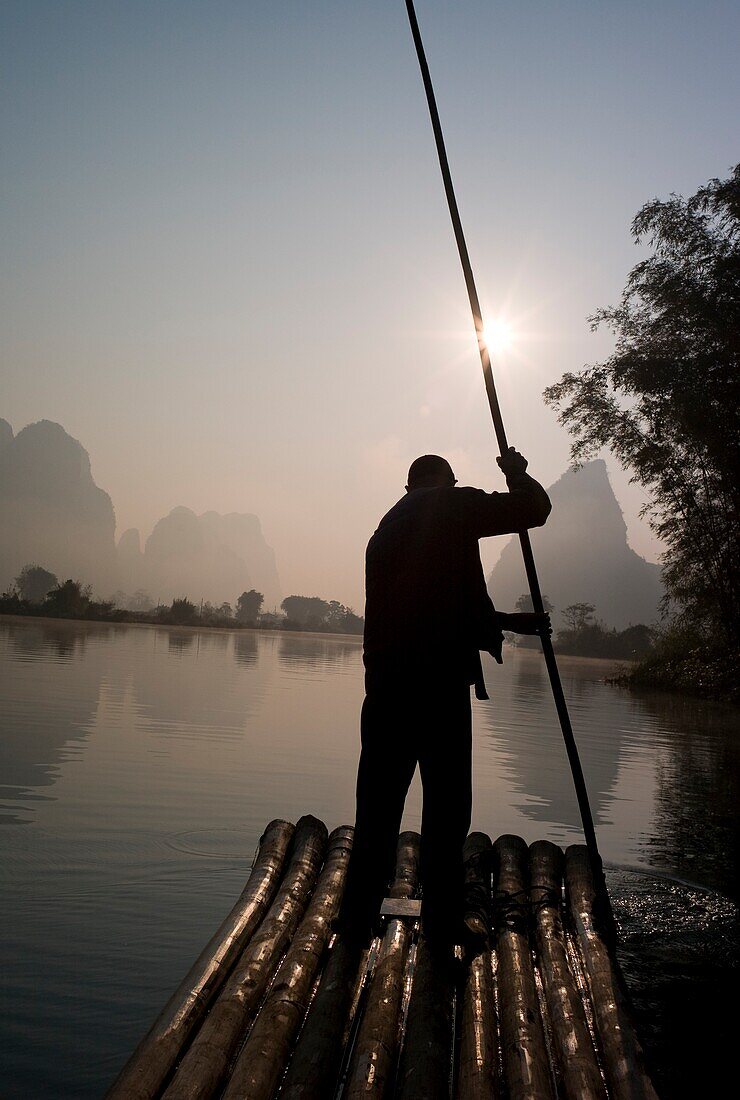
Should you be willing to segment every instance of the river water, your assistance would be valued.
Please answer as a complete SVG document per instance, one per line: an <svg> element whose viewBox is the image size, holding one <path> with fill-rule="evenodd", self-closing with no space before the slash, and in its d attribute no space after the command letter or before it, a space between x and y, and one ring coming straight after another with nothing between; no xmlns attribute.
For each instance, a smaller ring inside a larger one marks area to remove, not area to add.
<svg viewBox="0 0 740 1100"><path fill-rule="evenodd" d="M3 1052L2 1097L61 1099L99 1097L241 891L263 826L272 818L314 813L331 827L352 822L362 671L359 639L285 633L212 631L0 618L0 843L3 867L1 1048ZM621 935L622 958L662 1098L721 1095L721 1070L729 1063L737 961L736 917L737 805L740 798L740 713L733 709L660 695L637 696L603 682L613 665L564 657L561 666ZM491 701L474 703L474 830L579 843L578 809L540 655L508 650L504 666L485 665ZM417 776L408 800L404 828L419 828L421 799Z"/></svg>

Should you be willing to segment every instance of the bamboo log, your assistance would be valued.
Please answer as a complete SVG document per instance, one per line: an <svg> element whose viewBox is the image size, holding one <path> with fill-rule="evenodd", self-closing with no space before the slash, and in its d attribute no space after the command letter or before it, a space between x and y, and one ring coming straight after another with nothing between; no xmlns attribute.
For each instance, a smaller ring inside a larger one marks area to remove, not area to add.
<svg viewBox="0 0 740 1100"><path fill-rule="evenodd" d="M109 1100L150 1100L158 1095L182 1051L197 1028L235 961L256 929L274 896L284 869L287 851L294 833L293 824L275 819L266 827L248 880L237 902L171 997L146 1036L141 1041L106 1094Z"/></svg>
<svg viewBox="0 0 740 1100"><path fill-rule="evenodd" d="M510 1100L553 1100L554 1093L531 956L528 932L527 849L523 840L517 836L505 835L498 838L494 845L496 869L496 892L494 902L494 918L497 934L499 1004L503 1071Z"/></svg>
<svg viewBox="0 0 740 1100"><path fill-rule="evenodd" d="M577 934L589 986L610 1100L657 1100L657 1095L645 1067L644 1054L635 1032L629 1007L629 998L617 963L611 956L597 925L594 914L598 901L587 849L580 845L571 845L565 852L565 875L568 906Z"/></svg>
<svg viewBox="0 0 740 1100"><path fill-rule="evenodd" d="M259 1007L271 978L298 925L316 881L323 859L327 838L326 827L314 817L304 816L297 823L291 860L277 894L259 929L241 956L221 993L181 1062L171 1083L164 1095L168 1100L206 1100L216 1093Z"/></svg>
<svg viewBox="0 0 740 1100"><path fill-rule="evenodd" d="M310 1006L305 1025L301 1031L280 1092L280 1100L324 1100L335 1093L342 1055L347 1039L368 952L353 939L344 939L340 935L332 947L315 996Z"/></svg>
<svg viewBox="0 0 740 1100"><path fill-rule="evenodd" d="M490 838L482 832L473 832L467 836L463 849L464 873L465 877L464 896L465 923L471 932L481 937L490 935L492 844Z"/></svg>
<svg viewBox="0 0 740 1100"><path fill-rule="evenodd" d="M382 942L377 963L369 986L366 1007L350 1060L347 1082L342 1100L371 1096L379 1098L390 1095L394 1080L400 1042L400 1021L404 974L411 937L411 928L408 920L398 918L389 920ZM390 892L390 897L401 898L412 897L418 886L420 839L417 833L405 832L400 835L397 852L396 878Z"/></svg>
<svg viewBox="0 0 740 1100"><path fill-rule="evenodd" d="M498 1054L497 1043L497 1025L490 949L482 938L477 954L468 960L460 1014L460 1042L455 1100L498 1100L500 1092L497 1071ZM483 833L473 833L468 836L464 848L465 878L466 887L465 900L466 923L474 931L486 931L490 930L492 845L490 839Z"/></svg>
<svg viewBox="0 0 740 1100"><path fill-rule="evenodd" d="M491 953L487 948L473 957L469 963L462 996L461 1033L458 1073L455 1091L455 1100L498 1100L501 1094L497 1070L498 1055L497 1042L497 1029Z"/></svg>
<svg viewBox="0 0 740 1100"><path fill-rule="evenodd" d="M560 1079L560 1088L565 1100L606 1100L606 1092L589 1029L581 995L568 961L567 949L561 916L562 894L563 851L556 845L544 840L530 845L530 899L534 918L535 940L543 985L551 1026L551 1044Z"/></svg>
<svg viewBox="0 0 740 1100"><path fill-rule="evenodd" d="M449 1100L452 1064L452 1044L456 962L453 947L432 947L423 935L418 947L404 1040L401 1054L396 1093L399 1100Z"/></svg>
<svg viewBox="0 0 740 1100"><path fill-rule="evenodd" d="M223 1095L223 1100L270 1100L285 1070L297 1035L307 1010L315 978L325 954L331 933L331 922L337 913L348 865L354 829L345 826L334 830L330 836L327 857L307 910L246 1042L239 1055Z"/></svg>

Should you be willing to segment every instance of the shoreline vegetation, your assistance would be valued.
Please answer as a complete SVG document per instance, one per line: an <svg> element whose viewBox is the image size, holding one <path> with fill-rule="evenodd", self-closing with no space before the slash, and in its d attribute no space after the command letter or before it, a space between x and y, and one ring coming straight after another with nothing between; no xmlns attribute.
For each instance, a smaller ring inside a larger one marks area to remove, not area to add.
<svg viewBox="0 0 740 1100"><path fill-rule="evenodd" d="M10 589L0 595L0 614L21 618L227 630L244 629L361 637L365 620L340 602L295 595L284 598L279 611L262 611L263 595L255 590L241 593L234 606L225 602L217 607L205 600L197 604L184 596L157 606L142 589L129 596L120 591L107 600L94 599L91 587L71 578L60 583L54 574L38 565L26 565ZM632 690L655 690L740 704L740 688L731 651L723 651L720 642L674 622L665 628L636 624L619 631L595 619L596 608L585 601L560 609L564 627L556 632L552 641L557 655L624 663L607 682ZM538 638L505 633L505 640L515 649L539 650ZM518 612L532 611L531 596L522 593L515 605ZM546 595L544 601L547 612L556 611Z"/></svg>
<svg viewBox="0 0 740 1100"><path fill-rule="evenodd" d="M119 592L107 600L94 599L90 587L71 579L61 582L50 572L35 564L23 568L11 589L0 595L0 614L20 618L210 629L244 629L361 637L365 621L347 606L317 597L289 596L282 601L281 611L262 612L263 595L253 590L239 595L234 608L226 602L217 607L204 600L199 605L184 597L174 599L169 605L155 605L143 590L128 596ZM553 643L557 655L625 663L607 682L632 690L656 690L738 704L740 692L733 655L716 640L674 623L663 629L636 623L618 632L595 619L595 606L584 602L569 605L560 612L566 626L555 633ZM539 650L538 638L507 634L505 639L513 648ZM531 611L531 598L524 593L516 602L517 611ZM556 610L544 596L547 611Z"/></svg>
<svg viewBox="0 0 740 1100"><path fill-rule="evenodd" d="M674 623L658 633L653 648L629 669L610 680L614 684L637 691L652 690L740 705L740 678L738 674L738 652L731 647L724 646L720 639L700 633L679 623Z"/></svg>
<svg viewBox="0 0 740 1100"><path fill-rule="evenodd" d="M11 589L0 595L0 614L22 617L38 617L84 621L194 627L199 628L285 630L303 632L362 635L365 621L350 608L335 601L326 601L316 597L288 596L281 604L282 613L261 611L263 596L254 590L242 593L234 608L228 603L215 606L206 600L197 604L185 597L175 598L169 605L153 603L147 593L138 590L132 597L119 592L107 600L93 598L91 587L70 578L60 583L54 575L37 565L28 565L22 570Z"/></svg>

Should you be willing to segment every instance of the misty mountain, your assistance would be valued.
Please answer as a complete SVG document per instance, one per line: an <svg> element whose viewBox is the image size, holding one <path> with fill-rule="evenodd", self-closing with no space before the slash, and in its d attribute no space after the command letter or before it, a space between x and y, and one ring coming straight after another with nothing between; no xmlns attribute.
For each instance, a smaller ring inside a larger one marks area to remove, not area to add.
<svg viewBox="0 0 740 1100"><path fill-rule="evenodd" d="M156 599L163 603L185 594L196 601L202 598L216 604L227 601L233 604L242 591L255 588L264 594L266 609L280 602L280 585L273 551L264 540L257 515L234 513L223 515L210 511L199 516L188 508L180 506L158 521L141 552L138 530L130 529L121 536L118 547L120 574L124 591L145 588Z"/></svg>
<svg viewBox="0 0 740 1100"><path fill-rule="evenodd" d="M84 447L58 424L45 420L27 426L15 436L10 425L2 419L0 427L0 583L5 589L26 563L39 563L61 577L78 577L92 584L98 591L106 589L116 570L115 519L111 498L93 480L89 456Z"/></svg>
<svg viewBox="0 0 740 1100"><path fill-rule="evenodd" d="M251 514L207 512L199 516L187 508L177 507L156 524L142 551L139 533L135 528L124 531L116 547L114 508L110 497L93 480L89 455L83 446L58 424L45 420L25 427L16 437L7 421L0 419L0 588L8 588L25 564L38 563L62 579L70 577L92 585L96 595L103 597L119 589L129 594L141 588L166 603L177 595L214 602L235 602L242 591L255 587L264 594L267 608L279 603L281 596L274 552L265 542L258 517Z"/></svg>
<svg viewBox="0 0 740 1100"><path fill-rule="evenodd" d="M552 617L555 628L563 625L559 612L571 603L586 602L595 605L596 616L610 626L621 630L631 624L656 622L663 590L659 566L648 562L629 547L625 521L609 481L605 461L596 460L586 464L579 470L569 470L549 489L553 510L544 528L533 531L531 535L542 589L557 610ZM501 610L512 610L517 598L528 590L518 540L515 536L506 545L489 578L489 590L496 606Z"/></svg>

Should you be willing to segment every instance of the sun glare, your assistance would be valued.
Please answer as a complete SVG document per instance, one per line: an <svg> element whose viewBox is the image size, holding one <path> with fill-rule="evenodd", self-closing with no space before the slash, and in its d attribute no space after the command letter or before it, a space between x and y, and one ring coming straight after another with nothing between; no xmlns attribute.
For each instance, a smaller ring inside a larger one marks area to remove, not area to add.
<svg viewBox="0 0 740 1100"><path fill-rule="evenodd" d="M511 348L514 341L514 334L512 326L506 321L499 319L493 319L486 322L484 326L483 335L490 354L500 353Z"/></svg>

